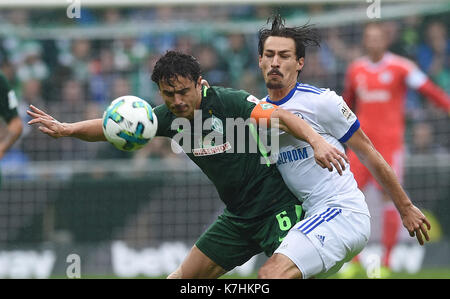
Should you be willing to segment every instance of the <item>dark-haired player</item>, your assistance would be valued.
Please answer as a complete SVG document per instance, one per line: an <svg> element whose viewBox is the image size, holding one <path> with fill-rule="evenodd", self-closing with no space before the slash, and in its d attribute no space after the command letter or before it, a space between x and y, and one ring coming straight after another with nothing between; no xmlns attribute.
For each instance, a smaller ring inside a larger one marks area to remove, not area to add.
<svg viewBox="0 0 450 299"><path fill-rule="evenodd" d="M263 252L270 256L280 243L291 226L300 220L302 210L297 198L291 193L284 183L276 167L272 164L261 163L261 152L244 150L241 154L235 150L239 145L238 135L245 136L244 143L248 145L255 131L251 126L246 126L241 134L232 134L226 124L229 120L242 119L267 120L276 118L280 121L276 126L309 143L315 151L314 157L318 163L332 171L334 166L341 173L345 155L329 144L305 122L294 115L267 103L261 103L247 92L217 87L206 88L201 85L200 66L195 58L181 53L170 51L158 60L153 70L152 79L158 86L165 104L158 106L154 110L158 120L157 136L174 137L184 134L185 138L177 140L188 155L202 170L214 184L221 199L227 208L199 239L179 268L169 275L169 278L216 278L237 266L242 264L258 253ZM28 124L38 123L42 132L54 137L74 137L89 141L105 141L101 119L90 120L68 124L59 122L34 106L28 114L34 118ZM172 125L181 120L186 120L183 127ZM196 121L200 121L200 132L195 131ZM208 137L213 133L217 134L218 139ZM221 136L223 141L217 143ZM206 124L211 120L209 128Z"/></svg>
<svg viewBox="0 0 450 299"><path fill-rule="evenodd" d="M6 153L20 136L22 131L22 123L17 111L18 102L16 98L15 93L11 88L4 75L0 73L0 119L3 119L6 123L6 127L0 127L0 161ZM0 177L0 187L1 185L1 175Z"/></svg>
<svg viewBox="0 0 450 299"><path fill-rule="evenodd" d="M302 202L306 218L293 226L280 246L259 271L259 278L298 278L325 277L338 271L342 265L350 260L364 248L370 235L370 215L363 194L359 189L351 171L347 170L341 174L324 170L313 161L314 149L306 142L293 138L288 134L281 134L280 139L280 150L277 166L289 188ZM259 30L259 66L266 83L269 95L264 100L291 112L307 122L328 142L343 151L343 143L351 148L380 184L393 199L411 236L416 236L420 244L424 244L422 234L429 239L425 225L430 229L429 221L412 203L402 188L393 171L377 151L361 129L357 117L347 106L344 100L333 91L308 85L297 81L300 72L305 65L305 47L311 44L319 45L319 40L311 26L285 27L282 17L277 14L272 20L271 28Z"/></svg>

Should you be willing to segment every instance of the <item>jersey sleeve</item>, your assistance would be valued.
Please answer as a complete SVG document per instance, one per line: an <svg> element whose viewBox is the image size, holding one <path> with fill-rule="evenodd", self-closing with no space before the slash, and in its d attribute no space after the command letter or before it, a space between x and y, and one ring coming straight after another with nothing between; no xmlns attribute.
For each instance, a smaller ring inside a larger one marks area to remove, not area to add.
<svg viewBox="0 0 450 299"><path fill-rule="evenodd" d="M342 97L337 95L334 91L326 91L318 101L317 112L319 122L323 127L325 131L338 139L342 143L347 142L350 138L359 128L360 124L356 116L346 103Z"/></svg>
<svg viewBox="0 0 450 299"><path fill-rule="evenodd" d="M441 88L430 80L426 80L425 83L420 86L417 90L429 100L437 106L444 110L448 112L450 112L450 96Z"/></svg>
<svg viewBox="0 0 450 299"><path fill-rule="evenodd" d="M264 101L262 101L255 105L251 113L251 118L255 120L257 124L261 123L261 121L265 122L267 126L269 125L272 113L279 107L275 105Z"/></svg>
<svg viewBox="0 0 450 299"><path fill-rule="evenodd" d="M18 106L18 102L14 91L10 87L6 79L3 75L0 75L0 117L4 119L9 124L10 120L18 116L17 108Z"/></svg>
<svg viewBox="0 0 450 299"><path fill-rule="evenodd" d="M428 79L427 75L423 72L422 72L417 66L413 65L406 71L405 81L408 87L412 89L417 89L421 87Z"/></svg>
<svg viewBox="0 0 450 299"><path fill-rule="evenodd" d="M427 75L422 71L419 68L416 64L405 59L405 61L402 66L404 70L405 74L405 81L408 87L416 90L419 92L438 107L442 108L446 111L450 111L450 102L449 95L442 89L431 81Z"/></svg>

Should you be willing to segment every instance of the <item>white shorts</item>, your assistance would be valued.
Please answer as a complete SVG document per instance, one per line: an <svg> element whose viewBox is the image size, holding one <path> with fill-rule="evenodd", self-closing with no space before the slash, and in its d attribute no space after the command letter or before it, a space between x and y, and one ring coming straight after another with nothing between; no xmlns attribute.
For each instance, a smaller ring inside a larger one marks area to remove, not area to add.
<svg viewBox="0 0 450 299"><path fill-rule="evenodd" d="M341 268L343 264L349 261L359 253L367 244L370 234L370 218L368 215L338 208L328 208L301 221L291 228L291 229L275 253L280 253L291 259L296 265L301 272L303 278L323 278L335 273Z"/></svg>

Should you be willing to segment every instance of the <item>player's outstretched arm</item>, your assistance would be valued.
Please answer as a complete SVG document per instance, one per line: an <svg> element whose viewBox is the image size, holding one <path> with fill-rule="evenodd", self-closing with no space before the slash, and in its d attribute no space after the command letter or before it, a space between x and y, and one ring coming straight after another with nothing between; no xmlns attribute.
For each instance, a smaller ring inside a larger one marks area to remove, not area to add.
<svg viewBox="0 0 450 299"><path fill-rule="evenodd" d="M55 119L50 115L34 106L30 104L30 110L27 110L27 114L33 118L27 123L30 125L39 124L38 130L54 138L67 137L72 137L91 142L98 141L106 141L102 127L102 119L96 119L88 120L72 123L62 123Z"/></svg>
<svg viewBox="0 0 450 299"><path fill-rule="evenodd" d="M333 165L341 176L344 169L345 171L345 164L344 160L348 162L348 159L346 155L330 144L311 127L307 122L288 111L280 108L277 108L271 115L271 126L276 127L292 135L298 139L304 140L310 144L314 151L315 160L322 168L326 168L330 171L333 171Z"/></svg>
<svg viewBox="0 0 450 299"><path fill-rule="evenodd" d="M377 181L389 195L392 199L401 216L403 224L408 231L411 237L415 236L420 244L424 245L424 238L429 241L428 231L431 227L430 223L424 215L411 201L402 187L393 170L380 154L374 147L370 140L361 129L358 129L346 143L355 153L359 159L368 169L373 176Z"/></svg>
<svg viewBox="0 0 450 299"><path fill-rule="evenodd" d="M411 61L407 61L406 66L406 74L405 81L408 86L409 87L416 90L435 105L445 111L450 115L450 97L447 92L437 85Z"/></svg>

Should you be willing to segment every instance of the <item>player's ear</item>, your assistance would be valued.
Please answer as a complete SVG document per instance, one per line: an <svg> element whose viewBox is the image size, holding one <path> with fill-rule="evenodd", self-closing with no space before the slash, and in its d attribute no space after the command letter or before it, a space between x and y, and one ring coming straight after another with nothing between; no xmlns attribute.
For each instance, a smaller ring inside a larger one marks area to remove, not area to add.
<svg viewBox="0 0 450 299"><path fill-rule="evenodd" d="M305 59L303 58L305 57L302 57L298 59L297 64L297 71L301 71L304 66Z"/></svg>
<svg viewBox="0 0 450 299"><path fill-rule="evenodd" d="M201 85L206 87L209 88L210 88L209 82L207 80L203 79L201 81Z"/></svg>
<svg viewBox="0 0 450 299"><path fill-rule="evenodd" d="M200 90L202 89L202 80L203 80L202 76L198 76L200 77L197 79L196 85L195 87Z"/></svg>

